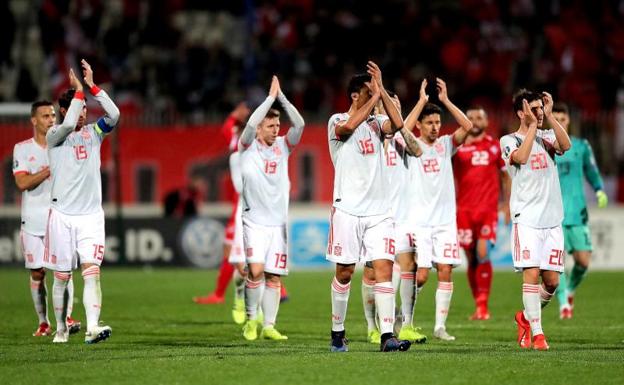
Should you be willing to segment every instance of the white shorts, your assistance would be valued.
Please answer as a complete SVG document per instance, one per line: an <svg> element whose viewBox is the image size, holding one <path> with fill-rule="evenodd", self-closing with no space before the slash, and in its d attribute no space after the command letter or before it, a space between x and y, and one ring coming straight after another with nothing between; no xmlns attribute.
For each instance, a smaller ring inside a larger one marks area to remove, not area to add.
<svg viewBox="0 0 624 385"><path fill-rule="evenodd" d="M104 257L105 227L104 212L84 215L66 215L52 208L49 214L46 235L46 250L44 254L44 267L57 271L70 271L78 267L78 263L83 264L88 263L100 266Z"/></svg>
<svg viewBox="0 0 624 385"><path fill-rule="evenodd" d="M45 266L43 262L45 248L44 237L31 234L20 229L20 236L23 256L25 263L25 268L30 269L39 269Z"/></svg>
<svg viewBox="0 0 624 385"><path fill-rule="evenodd" d="M415 234L413 231L413 227L411 227L406 223L395 223L395 238L396 252L398 256L398 254L414 252L416 251L416 241Z"/></svg>
<svg viewBox="0 0 624 385"><path fill-rule="evenodd" d="M240 205L237 210L234 228L234 237L232 242L230 254L228 259L229 263L233 264L242 263L246 263L243 240L243 229L242 218L240 214Z"/></svg>
<svg viewBox="0 0 624 385"><path fill-rule="evenodd" d="M542 270L564 272L564 240L563 231L561 226L550 228L540 229L521 224L515 223L513 226L511 240L511 247L514 267L518 272L525 268L531 268L538 267Z"/></svg>
<svg viewBox="0 0 624 385"><path fill-rule="evenodd" d="M288 275L287 235L286 226L266 226L255 223L247 219L243 218L242 222L243 226L243 243L247 264L254 263L264 264L264 271L273 274L283 276Z"/></svg>
<svg viewBox="0 0 624 385"><path fill-rule="evenodd" d="M374 260L385 259L394 261L396 250L394 235L394 225L392 217L388 215L377 215L360 217L349 214L332 206L326 259L332 262L342 264L354 264L360 262L369 262Z"/></svg>
<svg viewBox="0 0 624 385"><path fill-rule="evenodd" d="M418 268L432 268L434 263L451 265L454 267L461 265L462 261L459 252L456 223L454 222L445 225L429 227L415 226L417 258L417 262Z"/></svg>

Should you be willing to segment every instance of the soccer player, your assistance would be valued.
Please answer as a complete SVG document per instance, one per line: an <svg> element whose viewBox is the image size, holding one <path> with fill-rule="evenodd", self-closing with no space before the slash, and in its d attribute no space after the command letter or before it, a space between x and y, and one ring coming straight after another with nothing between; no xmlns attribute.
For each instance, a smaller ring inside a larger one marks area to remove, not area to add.
<svg viewBox="0 0 624 385"><path fill-rule="evenodd" d="M347 95L351 103L349 111L332 115L328 123L328 137L330 153L335 171L333 200L326 258L337 265L331 287L332 309L331 352L347 352L348 348L344 324L350 290L350 282L357 262L362 261L374 269L374 299L380 325L380 351L407 351L411 345L410 341L397 339L393 332L395 309L394 289L391 282L395 252L394 230L383 144L384 134L392 135L399 130L403 133L406 144L414 154L419 150L414 137L403 128L403 119L384 88L379 67L370 61L367 66L368 74L359 74L352 77L348 86ZM380 99L388 115L370 115Z"/></svg>
<svg viewBox="0 0 624 385"><path fill-rule="evenodd" d="M571 142L565 130L553 116L553 100L551 95L545 92L541 94L522 89L513 98L514 111L520 121L520 127L516 132L506 135L500 139L501 152L512 181L510 208L513 225L511 245L512 249L514 268L523 274L523 297L524 310L516 313L515 318L518 328L518 343L521 348L530 348L532 343L535 350L549 350L542 328L541 319L541 307L547 305L555 291L559 281L559 273L563 271L564 256L563 251L564 242L562 229L563 211L561 193L555 157L555 153L562 154L571 147ZM536 133L543 124L545 118L554 131L554 141Z"/></svg>
<svg viewBox="0 0 624 385"><path fill-rule="evenodd" d="M450 342L456 338L448 333L445 327L453 291L452 268L461 264L457 241L455 193L452 163L452 157L463 143L472 128L472 124L462 111L451 102L447 94L447 87L442 79L436 78L436 86L439 100L449 111L459 125L452 135L440 135L442 108L428 101L429 97L426 92L427 80L423 81L418 102L406 119L405 125L410 131L415 125L421 134L417 141L422 149L422 157L409 157L411 178L409 193L410 200L409 211L410 225L416 237L417 258L416 297L426 282L431 268L435 266L437 270L438 286L435 298L436 307L435 316L434 337Z"/></svg>
<svg viewBox="0 0 624 385"><path fill-rule="evenodd" d="M54 125L56 116L52 103L48 101L37 101L31 105L31 121L34 131L34 137L14 145L13 160L13 173L17 187L22 192L20 240L26 268L30 270L30 282L31 294L39 322L39 326L32 336L48 336L52 334L48 316L47 299L47 289L45 279L44 258L44 239L46 227L46 220L50 206L50 189L51 185L46 138L46 132ZM66 320L70 333L77 333L80 329L80 322L71 319L71 302L73 302L73 283L71 279L68 283L68 295L70 303ZM77 120L68 119L62 125L75 126Z"/></svg>
<svg viewBox="0 0 624 385"><path fill-rule="evenodd" d="M281 276L288 275L287 237L286 232L290 184L288 173L288 157L300 140L304 127L304 120L293 105L289 102L281 90L278 78L273 76L268 97L251 115L240 138L239 146L242 181L242 214L244 250L248 267L248 272L245 289L245 305L248 319L243 329L243 337L248 340L258 339L258 306L261 302L264 319L261 335L264 339L277 340L284 340L288 338L274 328L280 301ZM292 124L285 136L278 136L280 125L280 112L270 108L277 98Z"/></svg>
<svg viewBox="0 0 624 385"><path fill-rule="evenodd" d="M496 241L496 231L498 220L498 206L500 185L502 181L505 202L501 206L505 212L506 223L509 223L509 206L510 180L501 157L498 142L487 133L488 123L488 115L482 107L473 107L466 110L466 115L473 125L464 144L459 148L453 162L457 188L457 222L459 243L466 253L468 265L468 280L476 306L476 311L469 319L474 320L486 320L490 318L488 304L492 278L492 265L488 257L489 251Z"/></svg>
<svg viewBox="0 0 624 385"><path fill-rule="evenodd" d="M94 83L92 69L86 61L82 60L83 79L95 99L105 111L105 115L92 124L85 124L87 112L84 102L85 97L82 84L70 69L70 84L73 88L65 92L59 100L60 113L66 120L75 121L77 115L77 125L66 125L54 126L48 130L46 137L49 148L49 157L52 180L51 193L51 207L47 224L45 261L55 272L53 301L55 314L57 321L57 331L53 342L60 343L68 342L67 326L64 320L68 305L67 286L74 269L80 261L84 283L83 300L87 321L87 329L85 335L85 343L91 344L107 339L112 333L110 326L99 326L99 319L102 301L100 283L100 266L104 257L104 213L102 207L102 199L100 165L100 148L106 134L110 133L119 120L119 110L107 94Z"/></svg>
<svg viewBox="0 0 624 385"><path fill-rule="evenodd" d="M607 206L608 202L607 196L603 190L603 182L595 160L591 146L587 140L573 136L569 136L573 147L563 155L555 157L561 190L567 192L562 196L564 212L563 226L564 244L567 253L571 253L575 262L568 280L565 272L561 273L557 294L560 306L560 319L567 319L572 318L573 312L573 300L575 291L585 276L591 257L592 249L591 236L588 224L588 215L583 185L583 179L587 180L595 191L598 207L603 208ZM568 107L563 103L555 103L553 107L553 116L562 126L569 133L570 118Z"/></svg>

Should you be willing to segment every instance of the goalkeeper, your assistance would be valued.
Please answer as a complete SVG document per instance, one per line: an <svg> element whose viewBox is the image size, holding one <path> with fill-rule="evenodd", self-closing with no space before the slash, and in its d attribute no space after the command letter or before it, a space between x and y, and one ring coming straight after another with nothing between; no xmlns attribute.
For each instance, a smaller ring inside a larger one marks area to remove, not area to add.
<svg viewBox="0 0 624 385"><path fill-rule="evenodd" d="M584 178L589 182L596 194L598 208L605 208L609 202L607 196L603 190L603 183L590 145L587 140L570 135L573 147L562 156L557 155L556 160L562 194L564 210L563 228L565 248L567 252L572 254L574 259L574 266L569 274L562 273L557 291L557 296L560 306L560 319L567 319L572 318L575 291L585 276L591 257L592 249L591 236L588 224L588 214L583 183ZM568 132L569 130L570 119L568 107L562 103L556 103L553 108L553 115Z"/></svg>

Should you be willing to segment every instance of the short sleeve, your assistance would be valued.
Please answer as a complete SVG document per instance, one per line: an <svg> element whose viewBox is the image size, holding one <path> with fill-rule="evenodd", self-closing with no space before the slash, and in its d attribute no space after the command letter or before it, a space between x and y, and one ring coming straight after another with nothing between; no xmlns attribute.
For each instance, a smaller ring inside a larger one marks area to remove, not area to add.
<svg viewBox="0 0 624 385"><path fill-rule="evenodd" d="M336 134L335 130L337 125L341 123L346 121L345 116L344 114L335 114L330 117L328 124L328 131L329 139L332 140L344 141L347 138L343 138Z"/></svg>
<svg viewBox="0 0 624 385"><path fill-rule="evenodd" d="M511 158L512 154L519 148L519 142L514 136L506 135L500 139L501 157L503 161L505 166L510 167Z"/></svg>
<svg viewBox="0 0 624 385"><path fill-rule="evenodd" d="M13 162L12 169L13 175L23 174L27 174L28 172L27 164L27 160L23 150L23 146L15 145L13 153Z"/></svg>
<svg viewBox="0 0 624 385"><path fill-rule="evenodd" d="M454 142L453 135L444 135L440 138L443 142L446 152L452 156L457 152L457 147L455 147Z"/></svg>

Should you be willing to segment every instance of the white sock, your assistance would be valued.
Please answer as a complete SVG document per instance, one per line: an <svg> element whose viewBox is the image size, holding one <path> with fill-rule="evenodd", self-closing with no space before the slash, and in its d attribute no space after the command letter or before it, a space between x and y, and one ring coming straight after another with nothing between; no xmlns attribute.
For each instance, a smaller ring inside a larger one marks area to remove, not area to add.
<svg viewBox="0 0 624 385"><path fill-rule="evenodd" d="M525 310L524 311L524 315L531 327L531 331L533 336L540 334L543 334L541 323L541 307L539 289L540 285L527 284L523 284L522 288L523 292L522 298Z"/></svg>
<svg viewBox="0 0 624 385"><path fill-rule="evenodd" d="M400 292L401 306L401 310L403 318L403 326L412 326L413 313L415 301L415 272L402 272L401 275Z"/></svg>
<svg viewBox="0 0 624 385"><path fill-rule="evenodd" d="M386 333L393 333L394 329L395 305L395 292L391 281L386 282L376 283L374 287L375 301L376 306L379 317L380 327L380 331L382 335Z"/></svg>
<svg viewBox="0 0 624 385"><path fill-rule="evenodd" d="M45 278L41 281L33 280L31 276L30 280L30 284L31 294L36 312L39 320L39 324L43 323L47 323L49 326L49 322L47 310L47 289L46 285Z"/></svg>
<svg viewBox="0 0 624 385"><path fill-rule="evenodd" d="M98 326L102 302L102 297L100 283L100 270L99 266L93 265L83 270L82 273L84 283L83 294L83 303L85 310L87 325L87 331L92 330L93 328Z"/></svg>
<svg viewBox="0 0 624 385"><path fill-rule="evenodd" d="M332 282L331 289L332 311L332 331L344 331L344 325L350 291L350 282L343 285L334 277Z"/></svg>
<svg viewBox="0 0 624 385"><path fill-rule="evenodd" d="M235 269L234 276L234 295L236 300L239 300L244 299L245 285L245 281L246 281L245 277L241 276L237 269L236 271Z"/></svg>
<svg viewBox="0 0 624 385"><path fill-rule="evenodd" d="M449 310L452 296L453 292L453 282L438 282L438 287L436 291L435 301L436 303L436 318L434 330L440 328L440 327L445 328L445 325Z"/></svg>
<svg viewBox="0 0 624 385"><path fill-rule="evenodd" d="M399 291L399 289L401 281L401 269L399 264L394 262L393 266L392 279L392 285L395 291L395 293Z"/></svg>
<svg viewBox="0 0 624 385"><path fill-rule="evenodd" d="M248 276L245 285L245 292L244 292L246 312L249 320L256 320L259 306L261 302L262 297L265 284L264 279L260 279L259 281L252 281Z"/></svg>
<svg viewBox="0 0 624 385"><path fill-rule="evenodd" d="M262 310L264 314L264 327L272 326L275 324L280 302L280 291L281 287L280 283L275 283L268 280L265 285L265 289L262 298Z"/></svg>
<svg viewBox="0 0 624 385"><path fill-rule="evenodd" d="M362 282L361 292L365 318L367 323L367 329L369 332L377 329L376 316L375 302L374 289L374 283L367 281L363 279Z"/></svg>
<svg viewBox="0 0 624 385"><path fill-rule="evenodd" d="M543 285L539 285L539 290L538 290L540 298L541 308L544 308L550 301L554 294L554 292L550 293L545 289Z"/></svg>
<svg viewBox="0 0 624 385"><path fill-rule="evenodd" d="M54 272L53 295L53 302L54 312L57 324L57 331L66 331L67 329L66 322L68 302L69 298L67 290L68 283L71 279L71 272Z"/></svg>
<svg viewBox="0 0 624 385"><path fill-rule="evenodd" d="M67 316L71 317L73 311L74 295L74 288L73 277L69 280L67 289L68 291L68 297L69 297L68 301L68 305Z"/></svg>

